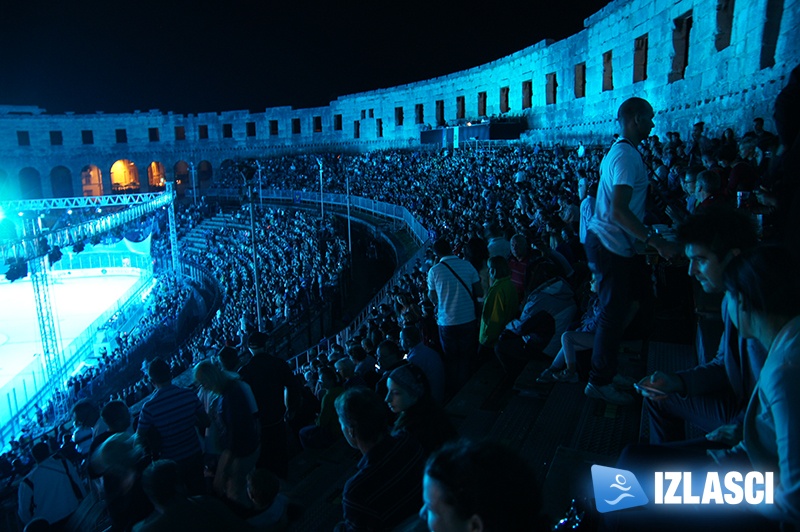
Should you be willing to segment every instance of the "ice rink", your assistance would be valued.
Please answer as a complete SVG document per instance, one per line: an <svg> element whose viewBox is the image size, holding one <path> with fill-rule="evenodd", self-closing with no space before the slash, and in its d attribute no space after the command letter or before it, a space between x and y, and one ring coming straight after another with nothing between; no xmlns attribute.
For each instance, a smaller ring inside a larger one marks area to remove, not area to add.
<svg viewBox="0 0 800 532"><path fill-rule="evenodd" d="M41 354L42 349L32 284L30 277L10 283L3 278L0 282L0 426L4 425L16 411L17 407L21 408L42 384L44 380L44 367ZM104 275L98 270L72 275L62 272L53 280L50 292L57 334L60 339L60 345L63 351L106 311L113 307L141 279L136 270L127 268L122 271L109 271Z"/></svg>

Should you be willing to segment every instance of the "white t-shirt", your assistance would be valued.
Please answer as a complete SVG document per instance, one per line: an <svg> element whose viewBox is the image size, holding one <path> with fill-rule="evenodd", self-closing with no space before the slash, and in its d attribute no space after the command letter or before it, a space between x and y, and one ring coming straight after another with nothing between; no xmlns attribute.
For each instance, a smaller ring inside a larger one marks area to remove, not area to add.
<svg viewBox="0 0 800 532"><path fill-rule="evenodd" d="M441 326L454 326L468 323L476 320L475 307L472 297L472 286L481 281L478 273L470 263L452 255L441 259L440 263L432 267L428 273L427 282L429 291L435 291L438 299L437 308L437 323ZM463 282L463 284L456 277L443 263L448 264Z"/></svg>
<svg viewBox="0 0 800 532"><path fill-rule="evenodd" d="M605 248L618 255L629 257L635 254L635 239L611 219L613 188L618 185L630 186L633 190L629 208L640 221L644 220L646 197L648 183L646 166L638 150L627 140L619 140L611 148L602 161L600 168L600 177L594 215L588 225L588 229L595 233Z"/></svg>

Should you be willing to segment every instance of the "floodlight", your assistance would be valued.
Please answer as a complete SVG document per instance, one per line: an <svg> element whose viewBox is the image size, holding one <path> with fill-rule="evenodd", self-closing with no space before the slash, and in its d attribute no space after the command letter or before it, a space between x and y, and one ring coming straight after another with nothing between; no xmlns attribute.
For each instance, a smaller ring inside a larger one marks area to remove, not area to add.
<svg viewBox="0 0 800 532"><path fill-rule="evenodd" d="M63 255L61 251L59 246L54 246L51 252L47 256L49 263L51 267L62 258Z"/></svg>
<svg viewBox="0 0 800 532"><path fill-rule="evenodd" d="M26 277L28 274L28 267L26 262L24 259L10 258L5 261L9 267L6 273L6 277L9 282L13 282L19 279Z"/></svg>

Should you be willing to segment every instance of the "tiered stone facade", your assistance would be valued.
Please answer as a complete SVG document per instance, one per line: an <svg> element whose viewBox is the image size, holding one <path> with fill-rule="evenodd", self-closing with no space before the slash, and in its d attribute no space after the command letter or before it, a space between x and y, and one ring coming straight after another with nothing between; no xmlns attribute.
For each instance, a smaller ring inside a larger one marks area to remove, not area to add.
<svg viewBox="0 0 800 532"><path fill-rule="evenodd" d="M711 135L731 126L739 135L750 129L752 118L762 116L771 130L772 102L800 58L800 0L686 0L616 0L586 20L584 30L559 42L544 41L487 64L437 78L384 89L342 96L325 107L307 109L271 108L261 113L238 111L184 115L154 111L126 114L50 115L35 107L0 107L0 201L6 198L82 194L81 169L94 164L102 175L102 190L107 194L112 188L110 169L120 158L132 161L138 169L142 192L148 190L147 167L154 162L161 163L167 176L187 173L183 161L218 169L224 160L286 151L357 150L418 145L422 128L497 116L521 116L530 126L526 140L546 142L602 142L615 132L614 113L620 102L633 95L648 98L657 110L655 134L675 129L687 137L694 122L705 121Z"/></svg>

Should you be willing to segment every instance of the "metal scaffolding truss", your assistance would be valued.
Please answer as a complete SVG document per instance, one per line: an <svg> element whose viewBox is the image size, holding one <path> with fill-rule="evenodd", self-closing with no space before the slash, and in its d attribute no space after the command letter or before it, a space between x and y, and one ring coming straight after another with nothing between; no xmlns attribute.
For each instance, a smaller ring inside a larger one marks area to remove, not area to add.
<svg viewBox="0 0 800 532"><path fill-rule="evenodd" d="M126 206L147 203L163 195L165 193L147 193L143 194L124 194L101 196L61 198L30 200L21 200L2 202L0 206L6 213L34 211L39 212L50 210L106 207L111 206Z"/></svg>
<svg viewBox="0 0 800 532"><path fill-rule="evenodd" d="M65 393L64 357L59 344L59 338L57 334L51 306L50 283L44 257L37 257L29 262L34 291L37 315L41 338L47 377L47 385L50 389L50 395L56 420L66 414Z"/></svg>
<svg viewBox="0 0 800 532"><path fill-rule="evenodd" d="M6 213L18 211L23 212L24 238L11 242L0 242L0 259L14 257L28 261L34 291L37 315L47 376L46 395L52 402L56 420L66 414L66 385L65 363L53 315L48 268L43 247L38 244L43 237L50 246L68 246L103 233L137 219L160 208L169 206L170 236L173 268L178 269L178 252L173 201L176 196L170 185L165 193L154 194L137 194L80 198L3 202L0 206ZM53 231L43 232L40 227L38 213L49 210L103 206L120 206L128 208L75 226L66 227Z"/></svg>
<svg viewBox="0 0 800 532"><path fill-rule="evenodd" d="M171 258L173 271L180 272L179 251L178 246L175 213L175 208L171 205L168 211L170 245L171 249ZM173 194L173 183L167 182L167 192L171 197Z"/></svg>
<svg viewBox="0 0 800 532"><path fill-rule="evenodd" d="M45 238L50 247L58 246L62 248L106 232L172 203L175 194L171 191L154 194L136 194L79 198L65 198L45 200L31 200L0 203L0 207L7 213L15 211L29 213L32 217L45 210L109 206L127 206L128 208L97 219L88 221L78 225L65 227L51 232L28 233L21 239L14 241L0 241L0 259L4 260L13 257L28 260L42 255L39 244L40 238Z"/></svg>

